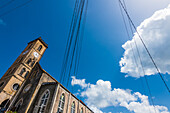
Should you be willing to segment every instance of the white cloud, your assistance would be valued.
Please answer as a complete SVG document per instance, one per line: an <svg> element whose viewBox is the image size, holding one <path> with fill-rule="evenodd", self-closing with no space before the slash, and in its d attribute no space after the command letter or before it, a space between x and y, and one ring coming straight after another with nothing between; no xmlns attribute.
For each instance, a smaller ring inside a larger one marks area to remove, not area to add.
<svg viewBox="0 0 170 113"><path fill-rule="evenodd" d="M154 59L161 72L162 73L166 73L170 74L170 52L167 51L170 50L170 31L169 33L170 25L170 4L167 8L157 11L149 18L143 21L137 28L137 29L139 33L143 39L150 52ZM138 64L139 65L140 65L139 61L139 57L138 57L136 48L134 42L136 40L140 53L143 65L144 65L145 75L151 75L153 75L157 73L157 72L146 51L144 48L144 47L139 39L138 35L135 32L133 39L128 41L123 45L122 46L125 50L123 57L119 63L120 63L121 68L121 72L125 73L129 73L125 77L130 76L138 78L144 75L143 73L138 74L138 69L140 73L141 72L142 72L141 66L140 66L139 70L135 64L135 62L133 54L133 50L134 48L134 53L137 58ZM133 49L132 49L130 45L134 46L133 47Z"/></svg>
<svg viewBox="0 0 170 113"><path fill-rule="evenodd" d="M87 86L90 85L85 83L85 79L76 79L76 77L74 76L70 77L72 78L71 84L72 86L76 85L80 85L82 88L89 87Z"/></svg>
<svg viewBox="0 0 170 113"><path fill-rule="evenodd" d="M101 110L94 105L91 105L90 107L93 112L96 113L103 113ZM109 113L110 113L110 112L109 111Z"/></svg>
<svg viewBox="0 0 170 113"><path fill-rule="evenodd" d="M124 90L125 89L115 88L113 89L112 90L110 81L97 80L96 84L88 84L88 87L81 87L85 90L81 92L81 96L86 98L85 102L86 102L89 107L96 113L104 113L99 109L104 108L111 106L115 106L113 107L119 106L127 108L130 111L137 113L154 113L156 109L156 112L159 113L170 113L167 108L168 107L157 105L155 107L149 103L148 98L149 97L138 92L132 92L132 91L128 89ZM86 84L87 86L87 83L83 82L76 85ZM81 81L81 79L79 79L77 80ZM76 78L73 79L76 80ZM86 80L84 79L83 79L84 81Z"/></svg>

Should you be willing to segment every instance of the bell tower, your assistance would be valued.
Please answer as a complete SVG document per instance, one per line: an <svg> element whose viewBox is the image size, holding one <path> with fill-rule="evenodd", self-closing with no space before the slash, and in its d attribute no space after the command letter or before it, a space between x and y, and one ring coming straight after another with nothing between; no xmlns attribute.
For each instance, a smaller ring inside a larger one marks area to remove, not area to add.
<svg viewBox="0 0 170 113"><path fill-rule="evenodd" d="M15 61L2 77L0 80L0 107L7 107L7 106L10 102L10 100L15 94L19 89L21 85L27 78L30 72L33 68L36 63L39 62L46 49L48 48L48 46L40 37L30 42L29 42L27 46Z"/></svg>

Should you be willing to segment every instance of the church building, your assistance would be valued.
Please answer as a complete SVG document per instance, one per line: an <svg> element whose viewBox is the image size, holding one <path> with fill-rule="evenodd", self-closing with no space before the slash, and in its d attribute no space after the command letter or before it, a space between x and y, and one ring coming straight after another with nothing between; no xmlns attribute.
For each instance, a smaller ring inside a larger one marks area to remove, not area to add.
<svg viewBox="0 0 170 113"><path fill-rule="evenodd" d="M38 38L28 43L27 47L26 47L16 60L6 72L2 77L0 80L0 113L8 113L8 111L16 111L16 113L93 113L93 111L87 107L84 103L75 96L61 84L49 74L40 66L39 62L41 58L48 46L41 38Z"/></svg>

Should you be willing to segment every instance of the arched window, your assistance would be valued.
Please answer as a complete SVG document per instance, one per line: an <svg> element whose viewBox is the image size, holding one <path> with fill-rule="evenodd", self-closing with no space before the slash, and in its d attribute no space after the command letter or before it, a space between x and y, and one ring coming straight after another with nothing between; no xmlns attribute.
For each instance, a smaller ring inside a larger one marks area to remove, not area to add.
<svg viewBox="0 0 170 113"><path fill-rule="evenodd" d="M20 75L22 76L23 74L26 70L27 69L23 68L22 69L19 74Z"/></svg>
<svg viewBox="0 0 170 113"><path fill-rule="evenodd" d="M30 57L26 63L29 65L31 63L32 59Z"/></svg>
<svg viewBox="0 0 170 113"><path fill-rule="evenodd" d="M25 78L28 76L29 72L28 70L24 77Z"/></svg>
<svg viewBox="0 0 170 113"><path fill-rule="evenodd" d="M40 51L41 51L42 47L42 45L40 45L37 50Z"/></svg>
<svg viewBox="0 0 170 113"><path fill-rule="evenodd" d="M83 109L82 107L80 113L83 113Z"/></svg>
<svg viewBox="0 0 170 113"><path fill-rule="evenodd" d="M31 65L31 68L35 63L35 61L33 61Z"/></svg>
<svg viewBox="0 0 170 113"><path fill-rule="evenodd" d="M50 91L48 90L46 90L43 94L41 98L40 99L39 104L38 108L39 107L38 109L38 113L44 113L45 112L45 108L47 104L48 98L49 100Z"/></svg>
<svg viewBox="0 0 170 113"><path fill-rule="evenodd" d="M63 93L60 97L59 106L58 104L58 109L57 113L63 113L64 105L65 101L65 97Z"/></svg>
<svg viewBox="0 0 170 113"><path fill-rule="evenodd" d="M71 108L71 113L75 113L75 102L73 102Z"/></svg>
<svg viewBox="0 0 170 113"><path fill-rule="evenodd" d="M5 111L6 109L6 107L7 109L10 103L10 100L8 99L5 100L0 104L1 110L3 107Z"/></svg>
<svg viewBox="0 0 170 113"><path fill-rule="evenodd" d="M17 112L20 108L22 106L23 100L24 99L20 99L15 106L15 111Z"/></svg>

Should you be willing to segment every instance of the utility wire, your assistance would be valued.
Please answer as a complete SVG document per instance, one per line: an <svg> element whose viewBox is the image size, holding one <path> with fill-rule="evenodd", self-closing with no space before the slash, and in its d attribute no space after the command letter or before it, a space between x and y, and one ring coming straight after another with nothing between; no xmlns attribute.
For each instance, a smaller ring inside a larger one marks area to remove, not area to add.
<svg viewBox="0 0 170 113"><path fill-rule="evenodd" d="M66 47L66 55L64 63L63 72L64 73L60 76L62 77L61 83L65 82L64 81L64 79L66 75L66 70L68 65L69 57L71 49L72 42L73 40L74 32L76 28L77 21L79 16L80 8L82 7L80 7L82 3L82 0L81 1L79 4L78 11L74 12L76 13L75 16L73 24L73 28L70 28L71 30L70 36L67 38L69 38L68 49Z"/></svg>
<svg viewBox="0 0 170 113"><path fill-rule="evenodd" d="M78 4L78 0L76 0L73 14L71 23L71 27L70 28L68 37L65 51L64 56L62 67L61 73L60 76L60 83L62 81L62 77L64 72L66 63L65 64L66 60L66 55L67 53L70 40L70 38L69 38L71 35L71 33L73 26L74 21L76 16Z"/></svg>
<svg viewBox="0 0 170 113"><path fill-rule="evenodd" d="M88 0L85 1L87 1L86 4L85 12L83 22L82 31L81 29L82 32L80 38L80 44L77 50L80 50L77 52L76 59L77 59L76 62L75 68L74 75L77 75L78 70L79 66L80 56L82 49L82 45L84 37L84 33L85 25L87 17L87 12L88 4Z"/></svg>
<svg viewBox="0 0 170 113"><path fill-rule="evenodd" d="M129 41L130 39L130 37L127 26L124 15L123 16L123 12L121 8L120 3L119 4L119 5L121 13L125 27L128 37ZM148 82L146 76L145 77L146 82L149 92L151 101L154 107L155 113L156 113L155 106L155 105L153 101L152 96ZM132 50L135 61L135 62L137 69L138 74L140 75L139 70L139 66L138 66L134 51L131 43L130 46ZM138 49L137 44L136 46L136 41L135 43L137 51L140 61L140 64L141 62L140 55ZM141 78L141 82L144 89L145 89L144 86L142 79ZM145 74L142 64L141 64L141 65L143 70L144 76ZM125 7L126 9L126 6L124 0L123 1ZM131 28L132 35L133 35L133 30ZM149 109L150 113L151 113L150 107ZM130 29L131 27L131 26L130 24Z"/></svg>
<svg viewBox="0 0 170 113"><path fill-rule="evenodd" d="M84 31L87 15L87 10L88 4L88 0L86 0L86 4L85 8L84 17L82 22L82 26L81 33L79 34L81 34L78 40L78 43L76 49L77 47L76 52L76 54L74 68L73 74L76 78L78 75L77 74L79 66L80 58L81 54L80 56L82 49L83 42L84 36ZM72 89L72 93L74 93L74 87L72 87L71 91Z"/></svg>
<svg viewBox="0 0 170 113"><path fill-rule="evenodd" d="M78 26L76 37L75 43L72 56L71 63L68 76L67 87L68 85L71 74L71 71L73 63L74 55L76 47L77 42L79 35L80 27L81 25L82 15L84 7L85 0L83 0L83 4L82 4L80 16Z"/></svg>
<svg viewBox="0 0 170 113"><path fill-rule="evenodd" d="M4 16L10 13L15 10L24 6L31 2L33 0L28 0L30 1L24 2L24 3L17 6L13 8L8 11L3 13L3 14L0 15L0 17Z"/></svg>
<svg viewBox="0 0 170 113"><path fill-rule="evenodd" d="M16 0L11 0L9 1L5 4L1 6L0 5L0 9L1 9L7 6Z"/></svg>
<svg viewBox="0 0 170 113"><path fill-rule="evenodd" d="M136 28L136 27L133 22L131 18L130 17L130 16L125 8L122 3L121 0L119 0L120 3L128 18L136 32L139 37L141 41L144 46L144 47L146 50L149 56L157 71L163 82L166 87L166 88L170 94L170 90L164 79L159 70L155 62L150 53L143 40Z"/></svg>
<svg viewBox="0 0 170 113"><path fill-rule="evenodd" d="M148 89L151 101L154 107L155 113L156 111L155 106L152 96L153 98L151 91L147 77L148 76L144 76L146 84ZM136 40L134 37L135 47L136 45L137 55L138 53L140 63L142 68L143 74L144 75L145 75L144 67L142 61L140 53L136 42ZM129 20L128 18L128 20L131 32L132 36L133 35L133 31L132 26ZM125 1L123 0L123 3L126 10L127 12L127 9Z"/></svg>

